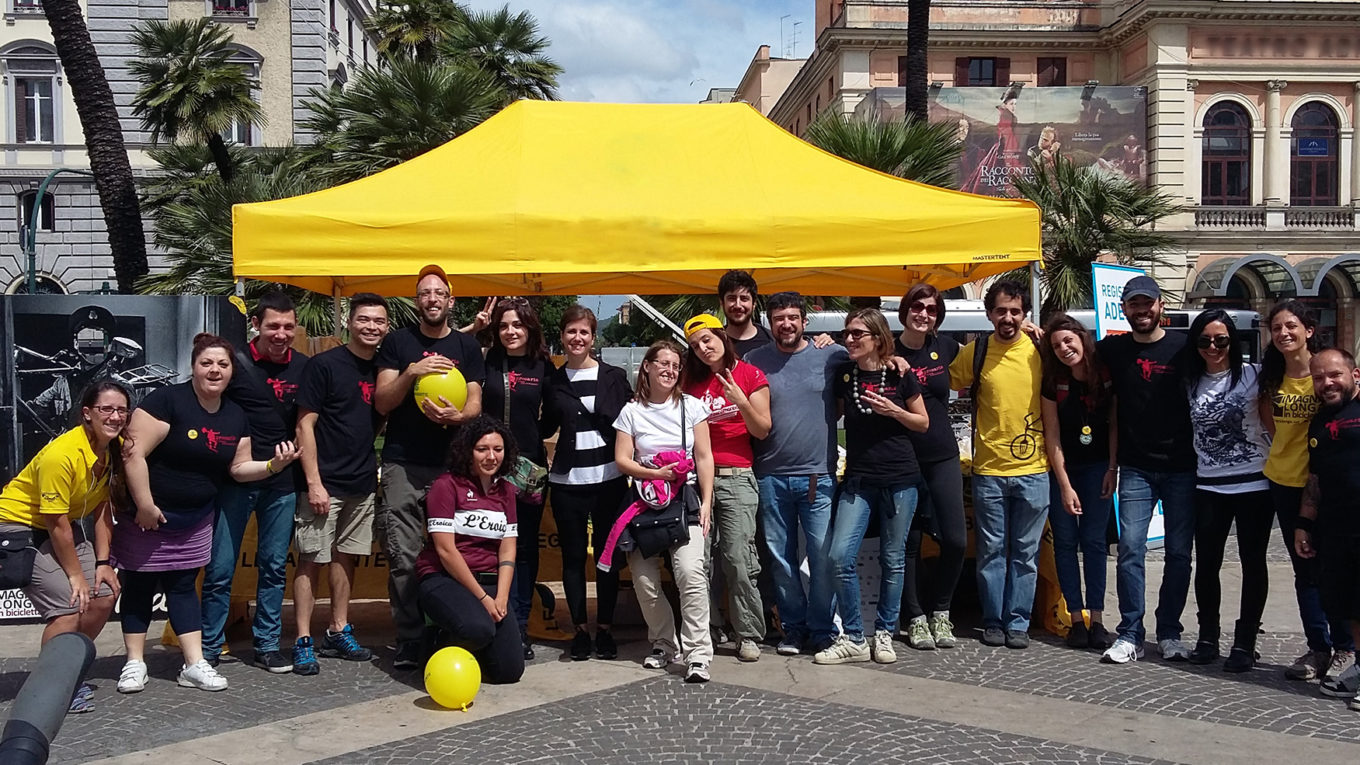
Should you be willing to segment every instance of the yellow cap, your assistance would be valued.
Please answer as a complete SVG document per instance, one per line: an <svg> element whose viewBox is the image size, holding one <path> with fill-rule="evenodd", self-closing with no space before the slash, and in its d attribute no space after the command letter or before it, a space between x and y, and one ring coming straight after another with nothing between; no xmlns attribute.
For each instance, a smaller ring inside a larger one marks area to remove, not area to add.
<svg viewBox="0 0 1360 765"><path fill-rule="evenodd" d="M444 269L436 264L429 264L422 268L419 273L417 279L417 284L427 276L433 274L439 276L446 286L450 294L452 294L452 288L451 283Z"/></svg>
<svg viewBox="0 0 1360 765"><path fill-rule="evenodd" d="M722 329L723 325L719 319L711 314L704 313L694 316L685 323L684 330L687 341L692 338L694 334L703 329Z"/></svg>

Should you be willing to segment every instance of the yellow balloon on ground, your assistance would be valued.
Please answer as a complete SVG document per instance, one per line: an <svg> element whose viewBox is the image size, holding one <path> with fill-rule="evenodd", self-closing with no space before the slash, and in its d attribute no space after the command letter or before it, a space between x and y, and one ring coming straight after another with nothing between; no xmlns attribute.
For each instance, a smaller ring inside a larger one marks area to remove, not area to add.
<svg viewBox="0 0 1360 765"><path fill-rule="evenodd" d="M481 679L480 667L475 659L467 650L460 647L446 647L435 653L426 664L424 672L425 689L436 703L446 708L466 710L479 691Z"/></svg>
<svg viewBox="0 0 1360 765"><path fill-rule="evenodd" d="M443 373L430 373L419 377L414 386L415 401L418 407L423 407L423 401L427 398L435 405L444 406L439 400L441 396L456 407L462 409L467 399L467 386L465 377L455 368Z"/></svg>

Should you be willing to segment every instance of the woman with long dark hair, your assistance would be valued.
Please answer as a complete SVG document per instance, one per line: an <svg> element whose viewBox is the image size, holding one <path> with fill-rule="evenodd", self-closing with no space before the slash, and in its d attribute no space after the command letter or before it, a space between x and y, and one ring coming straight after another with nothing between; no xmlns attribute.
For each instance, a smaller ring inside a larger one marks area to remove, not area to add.
<svg viewBox="0 0 1360 765"><path fill-rule="evenodd" d="M899 316L903 329L896 339L896 354L907 361L920 386L930 425L924 432L909 431L925 485L920 508L907 536L902 603L909 646L916 649L952 648L957 644L950 619L952 598L963 570L967 537L958 442L949 421L949 367L961 348L956 340L937 332L947 313L944 298L934 286L922 283L910 287L899 305ZM940 549L931 576L917 579L924 528L929 528ZM928 589L927 600L929 615L921 602L922 589Z"/></svg>
<svg viewBox="0 0 1360 765"><path fill-rule="evenodd" d="M1066 643L1072 648L1108 649L1111 638L1103 625L1103 608L1106 589L1108 549L1106 535L1117 477L1112 380L1097 355L1092 334L1078 321L1061 312L1047 322L1039 349L1042 360L1041 405L1049 467L1052 475L1049 519L1053 535L1055 567L1072 624ZM1090 627L1085 623L1084 612L1090 611Z"/></svg>
<svg viewBox="0 0 1360 765"><path fill-rule="evenodd" d="M505 423L513 435L519 455L527 458L540 467L546 467L546 453L543 443L541 416L549 373L554 368L549 360L540 319L529 301L522 297L509 297L497 302L490 315L491 346L486 357L486 381L482 393L482 412ZM517 543L517 562L512 590L512 603L520 633L524 659L532 659L534 654L527 627L538 570L539 550L538 541L545 497L519 493L516 498L522 543Z"/></svg>
<svg viewBox="0 0 1360 765"><path fill-rule="evenodd" d="M516 547L518 539L516 489L505 479L518 455L509 427L485 414L461 426L452 444L448 472L433 481L426 500L428 541L415 563L421 609L437 627L434 644L464 647L476 658L486 683L516 683L524 672L525 659L519 631L510 611L510 597L516 566Z"/></svg>
<svg viewBox="0 0 1360 765"><path fill-rule="evenodd" d="M1245 672L1254 667L1256 639L1268 592L1267 550L1274 512L1264 471L1270 442L1261 421L1259 405L1259 367L1244 362L1233 319L1225 310L1213 309L1201 312L1191 324L1184 365L1197 463L1195 499L1196 521L1195 544L1196 551L1195 590L1198 605L1199 639L1188 661L1206 665L1220 657L1220 573L1227 536L1235 523L1243 578L1239 619L1236 623L1232 647L1222 669L1231 672Z"/></svg>
<svg viewBox="0 0 1360 765"><path fill-rule="evenodd" d="M637 481L685 482L698 487L699 511L687 515L688 538L666 549L679 594L681 623L678 642L672 607L661 587L660 555L646 557L637 548L628 552L628 562L640 608L647 624L652 650L642 663L646 669L664 669L678 658L686 665L685 682L700 683L709 681L713 649L709 626L709 596L705 565L705 539L710 529L713 494L713 459L706 411L697 399L681 393L682 349L671 340L659 340L649 347L638 372L635 395L616 419L615 460L621 472ZM680 474L671 466L654 464L661 454L691 452L694 471Z"/></svg>
<svg viewBox="0 0 1360 765"><path fill-rule="evenodd" d="M1294 574L1294 588L1308 649L1285 670L1290 679L1315 680L1337 676L1354 663L1355 644L1344 619L1330 619L1322 607L1317 559L1298 557L1293 541L1309 465L1307 430L1319 406L1309 370L1310 357L1322 347L1316 335L1318 324L1315 311L1296 299L1278 302L1266 316L1271 340L1265 348L1260 375L1261 421L1273 437L1264 471Z"/></svg>
<svg viewBox="0 0 1360 765"><path fill-rule="evenodd" d="M121 384L106 379L88 385L79 402L80 423L48 443L0 492L0 539L4 539L6 555L21 555L26 548L35 548L31 579L20 587L46 624L42 636L42 644L61 633L80 631L92 640L102 632L119 593L120 586L109 560L113 523L111 494L118 494L124 477L121 442L128 420L131 393ZM71 712L91 711L93 687L83 682L72 700ZM81 520L93 515L94 540L87 539Z"/></svg>
<svg viewBox="0 0 1360 765"><path fill-rule="evenodd" d="M270 460L253 460L245 411L223 396L234 370L232 344L217 335L202 333L193 338L191 381L154 390L131 415L124 451L131 506L120 509L112 539L111 560L120 572L122 588L122 628L128 657L116 689L127 694L144 690L148 677L143 655L155 594L164 592L170 621L185 659L177 679L178 685L209 691L226 690L228 683L203 656L201 606L196 585L197 576L210 557L212 528L220 490L227 480L257 481L277 472L299 456L292 442L280 442Z"/></svg>
<svg viewBox="0 0 1360 765"><path fill-rule="evenodd" d="M894 351L893 337L884 316L877 309L865 308L848 313L844 335L850 360L836 370L833 383L839 409L845 420L846 469L838 494L828 555L838 578L837 602L844 632L832 645L814 655L814 664L835 664L870 661L889 663L897 661L891 638L896 631L902 594L906 538L917 504L920 470L909 433L927 431L929 419L915 375L900 375L889 365ZM871 516L879 518L880 587L872 643L867 640L860 612L859 550Z"/></svg>
<svg viewBox="0 0 1360 765"><path fill-rule="evenodd" d="M586 566L588 539L598 561L610 530L620 514L629 483L614 461L615 421L633 394L625 371L592 357L597 322L591 309L575 304L562 314L561 342L567 358L564 365L549 372L549 393L543 402L544 435L559 434L549 476L552 513L561 547L563 588L575 630L569 651L572 660L588 660L593 650L598 659L617 659L617 646L611 632L619 585L619 567L611 565L608 571L596 569L596 630L593 641L587 629Z"/></svg>
<svg viewBox="0 0 1360 765"><path fill-rule="evenodd" d="M758 488L752 467L754 459L751 438L765 439L771 428L769 384L762 370L737 358L736 349L717 317L702 313L686 322L684 328L689 346L682 379L684 392L698 399L706 411L715 465L713 514L717 529L717 555L708 554L720 564L730 598L728 611L738 640L737 653L739 661L752 662L760 658L759 641L764 638L765 622L757 580L761 568L758 556L756 516L759 504Z"/></svg>

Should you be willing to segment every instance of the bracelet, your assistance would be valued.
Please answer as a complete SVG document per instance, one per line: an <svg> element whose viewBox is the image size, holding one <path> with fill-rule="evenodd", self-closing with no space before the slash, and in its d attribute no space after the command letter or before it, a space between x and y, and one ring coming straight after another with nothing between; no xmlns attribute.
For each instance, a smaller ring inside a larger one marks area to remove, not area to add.
<svg viewBox="0 0 1360 765"><path fill-rule="evenodd" d="M107 566L111 567L111 563L109 559L95 560L95 567Z"/></svg>
<svg viewBox="0 0 1360 765"><path fill-rule="evenodd" d="M1107 473L1117 473L1119 469L1117 466L1112 466L1107 468Z"/></svg>
<svg viewBox="0 0 1360 765"><path fill-rule="evenodd" d="M266 460L265 466L267 474L272 475L274 474L273 464L272 459Z"/></svg>
<svg viewBox="0 0 1360 765"><path fill-rule="evenodd" d="M1311 534L1314 528L1315 519L1306 517L1300 515L1296 520L1296 530L1301 530L1307 533Z"/></svg>
<svg viewBox="0 0 1360 765"><path fill-rule="evenodd" d="M489 596L484 592L483 592L481 597L479 600L480 603L480 600L489 598Z"/></svg>
<svg viewBox="0 0 1360 765"><path fill-rule="evenodd" d="M498 563L498 567L506 566L513 567L517 566L515 561L501 561Z"/></svg>

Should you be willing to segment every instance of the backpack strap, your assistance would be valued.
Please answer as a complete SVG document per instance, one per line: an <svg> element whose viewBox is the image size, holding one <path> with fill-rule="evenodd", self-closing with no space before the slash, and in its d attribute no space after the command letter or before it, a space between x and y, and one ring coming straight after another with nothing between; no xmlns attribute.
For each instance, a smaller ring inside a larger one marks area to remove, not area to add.
<svg viewBox="0 0 1360 765"><path fill-rule="evenodd" d="M976 454L976 450L978 428L977 424L982 373L986 358L990 333L986 333L974 341L974 345L971 384L969 389L971 416L971 439L974 456Z"/></svg>

